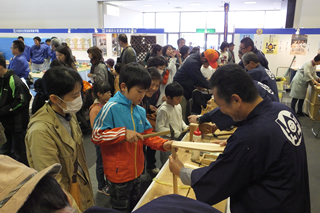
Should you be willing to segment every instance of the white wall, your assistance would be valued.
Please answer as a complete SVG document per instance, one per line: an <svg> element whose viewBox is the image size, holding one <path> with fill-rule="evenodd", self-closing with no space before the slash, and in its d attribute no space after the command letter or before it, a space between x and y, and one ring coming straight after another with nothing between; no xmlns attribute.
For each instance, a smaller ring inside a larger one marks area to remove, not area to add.
<svg viewBox="0 0 320 213"><path fill-rule="evenodd" d="M11 1L3 1L1 5L0 21L0 28L88 28L103 27L101 22L99 24L99 16L100 12L97 0L83 0L79 1L75 0L57 0L53 1L39 0L13 0Z"/></svg>
<svg viewBox="0 0 320 213"><path fill-rule="evenodd" d="M315 0L297 0L296 3L296 9L294 21L294 27L296 28L300 27L309 28L320 28L320 24L319 19L320 19L320 15L319 10L320 12L320 6L319 1Z"/></svg>
<svg viewBox="0 0 320 213"><path fill-rule="evenodd" d="M104 28L142 28L143 26L143 14L140 12L120 7L119 8L119 16L115 16L107 15L107 8L105 3L104 8Z"/></svg>

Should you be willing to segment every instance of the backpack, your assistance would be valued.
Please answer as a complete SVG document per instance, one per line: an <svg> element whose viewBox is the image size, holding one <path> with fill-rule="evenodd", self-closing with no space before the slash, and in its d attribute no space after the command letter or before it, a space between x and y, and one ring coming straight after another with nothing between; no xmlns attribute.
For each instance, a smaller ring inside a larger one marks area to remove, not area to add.
<svg viewBox="0 0 320 213"><path fill-rule="evenodd" d="M111 87L111 92L113 97L115 91L114 84L115 78L113 74L108 70L107 73L108 71L108 83L109 83Z"/></svg>
<svg viewBox="0 0 320 213"><path fill-rule="evenodd" d="M105 63L106 62L101 61L98 63L102 63L106 66L107 70L108 79L108 83L109 83L111 87L111 92L113 97L115 91L114 84L115 78L113 74L108 70L109 69Z"/></svg>

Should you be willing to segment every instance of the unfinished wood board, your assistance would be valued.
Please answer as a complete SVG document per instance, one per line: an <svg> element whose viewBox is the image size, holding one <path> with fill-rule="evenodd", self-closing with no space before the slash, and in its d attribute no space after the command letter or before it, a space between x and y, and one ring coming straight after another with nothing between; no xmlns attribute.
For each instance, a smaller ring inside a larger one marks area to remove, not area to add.
<svg viewBox="0 0 320 213"><path fill-rule="evenodd" d="M210 152L221 152L224 150L225 146L221 146L216 144L210 143L191 142L190 142L174 141L172 145L173 146L179 148L181 148L191 150L196 150Z"/></svg>
<svg viewBox="0 0 320 213"><path fill-rule="evenodd" d="M153 181L141 199L138 204L138 208L149 202L152 200L165 195L173 194L173 187L171 186L165 185L158 182ZM169 165L168 160L167 162L163 167L156 177L158 180L164 183L172 184L173 179L172 178L172 174L169 169ZM189 163L194 165L198 165L196 164L191 162L190 159L190 154L184 151L186 150L182 149L179 149L176 154L177 154L179 159L184 163L188 162ZM180 178L177 178L178 188L178 194L183 196L187 196L188 193L190 188L182 183ZM180 188L181 186L186 188Z"/></svg>

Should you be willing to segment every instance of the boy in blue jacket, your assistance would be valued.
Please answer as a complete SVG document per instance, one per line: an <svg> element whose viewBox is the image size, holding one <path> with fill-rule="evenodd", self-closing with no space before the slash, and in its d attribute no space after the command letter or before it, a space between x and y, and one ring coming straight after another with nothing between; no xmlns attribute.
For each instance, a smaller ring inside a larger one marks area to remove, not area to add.
<svg viewBox="0 0 320 213"><path fill-rule="evenodd" d="M46 45L40 44L41 40L41 38L39 37L34 37L34 41L35 45L33 45L30 49L30 54L32 65L32 71L41 71L41 72L45 70L45 63L44 65L45 59L49 58L48 57L48 53Z"/></svg>
<svg viewBox="0 0 320 213"><path fill-rule="evenodd" d="M168 141L159 137L151 137L147 139L143 139L143 134L148 134L152 132L152 127L146 117L146 111L139 105L151 85L151 77L147 70L140 64L133 62L122 67L120 74L119 82L120 92L117 92L100 111L96 117L94 124L92 136L92 142L97 145L100 145L103 158L104 173L109 181L109 190L111 198L111 202L112 208L125 212L129 212L134 208L140 197L140 189L141 177L144 167L144 160L143 145L146 145L156 150L167 151L171 150L172 141Z"/></svg>

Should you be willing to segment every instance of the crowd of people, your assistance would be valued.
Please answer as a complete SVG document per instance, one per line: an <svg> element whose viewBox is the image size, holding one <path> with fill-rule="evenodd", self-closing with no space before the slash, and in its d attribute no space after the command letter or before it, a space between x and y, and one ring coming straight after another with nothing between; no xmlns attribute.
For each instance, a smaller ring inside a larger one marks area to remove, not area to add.
<svg viewBox="0 0 320 213"><path fill-rule="evenodd" d="M4 58L0 55L0 121L5 130L6 142L0 143L0 172L9 176L0 181L0 185L8 186L11 180L20 188L16 195L0 188L0 210L5 209L9 212L75 212L94 212L94 197L83 144L82 125L87 122L83 111L89 111L89 124L92 129L92 140L96 149L96 175L99 193L110 195L113 211L131 212L140 198L141 178L145 166L148 173L155 176L160 170L156 166L155 152L160 149L163 162L169 158L171 172L181 177L183 183L192 186L199 201L212 205L230 197L232 212L310 212L310 200L305 146L300 124L297 115L301 114L301 101L305 96L307 84L319 85L319 79L315 74L315 68L320 62L320 54L304 65L298 72L293 81L291 94L293 98L291 109L279 103L278 91L274 74L268 69L268 61L262 52L256 48L250 37L240 40L239 49L240 64L235 64L234 43L222 42L220 50L208 49L202 52L196 47L186 46L183 38L178 38L176 50L172 45L153 44L144 61L138 62L134 48L128 44L128 37L122 33L117 40L123 49L120 58L104 60L102 52L97 46L90 47L87 51L91 66L88 76L91 82L85 82L79 75L71 49L54 37L41 44L41 39L35 36L32 48L25 45L21 36L11 46L13 57L8 67ZM235 126L239 127L230 139L219 144L226 146L225 151L208 167L194 170L185 168L178 158L169 157L173 141L171 135L144 138L144 134L167 131L171 125L177 140L188 127L188 123L213 122L212 134L217 129L223 130ZM28 85L29 62L32 70L45 71L44 76L33 84L36 92L32 105L32 117L29 117L29 107L32 96ZM219 107L201 116L201 110L212 97ZM184 208L180 197L169 197L180 202L180 209ZM200 209L206 210L202 203L193 203ZM19 204L15 205L13 200L20 198ZM297 113L294 107L299 99ZM18 194L26 188L23 196ZM95 211L105 212L101 209Z"/></svg>

